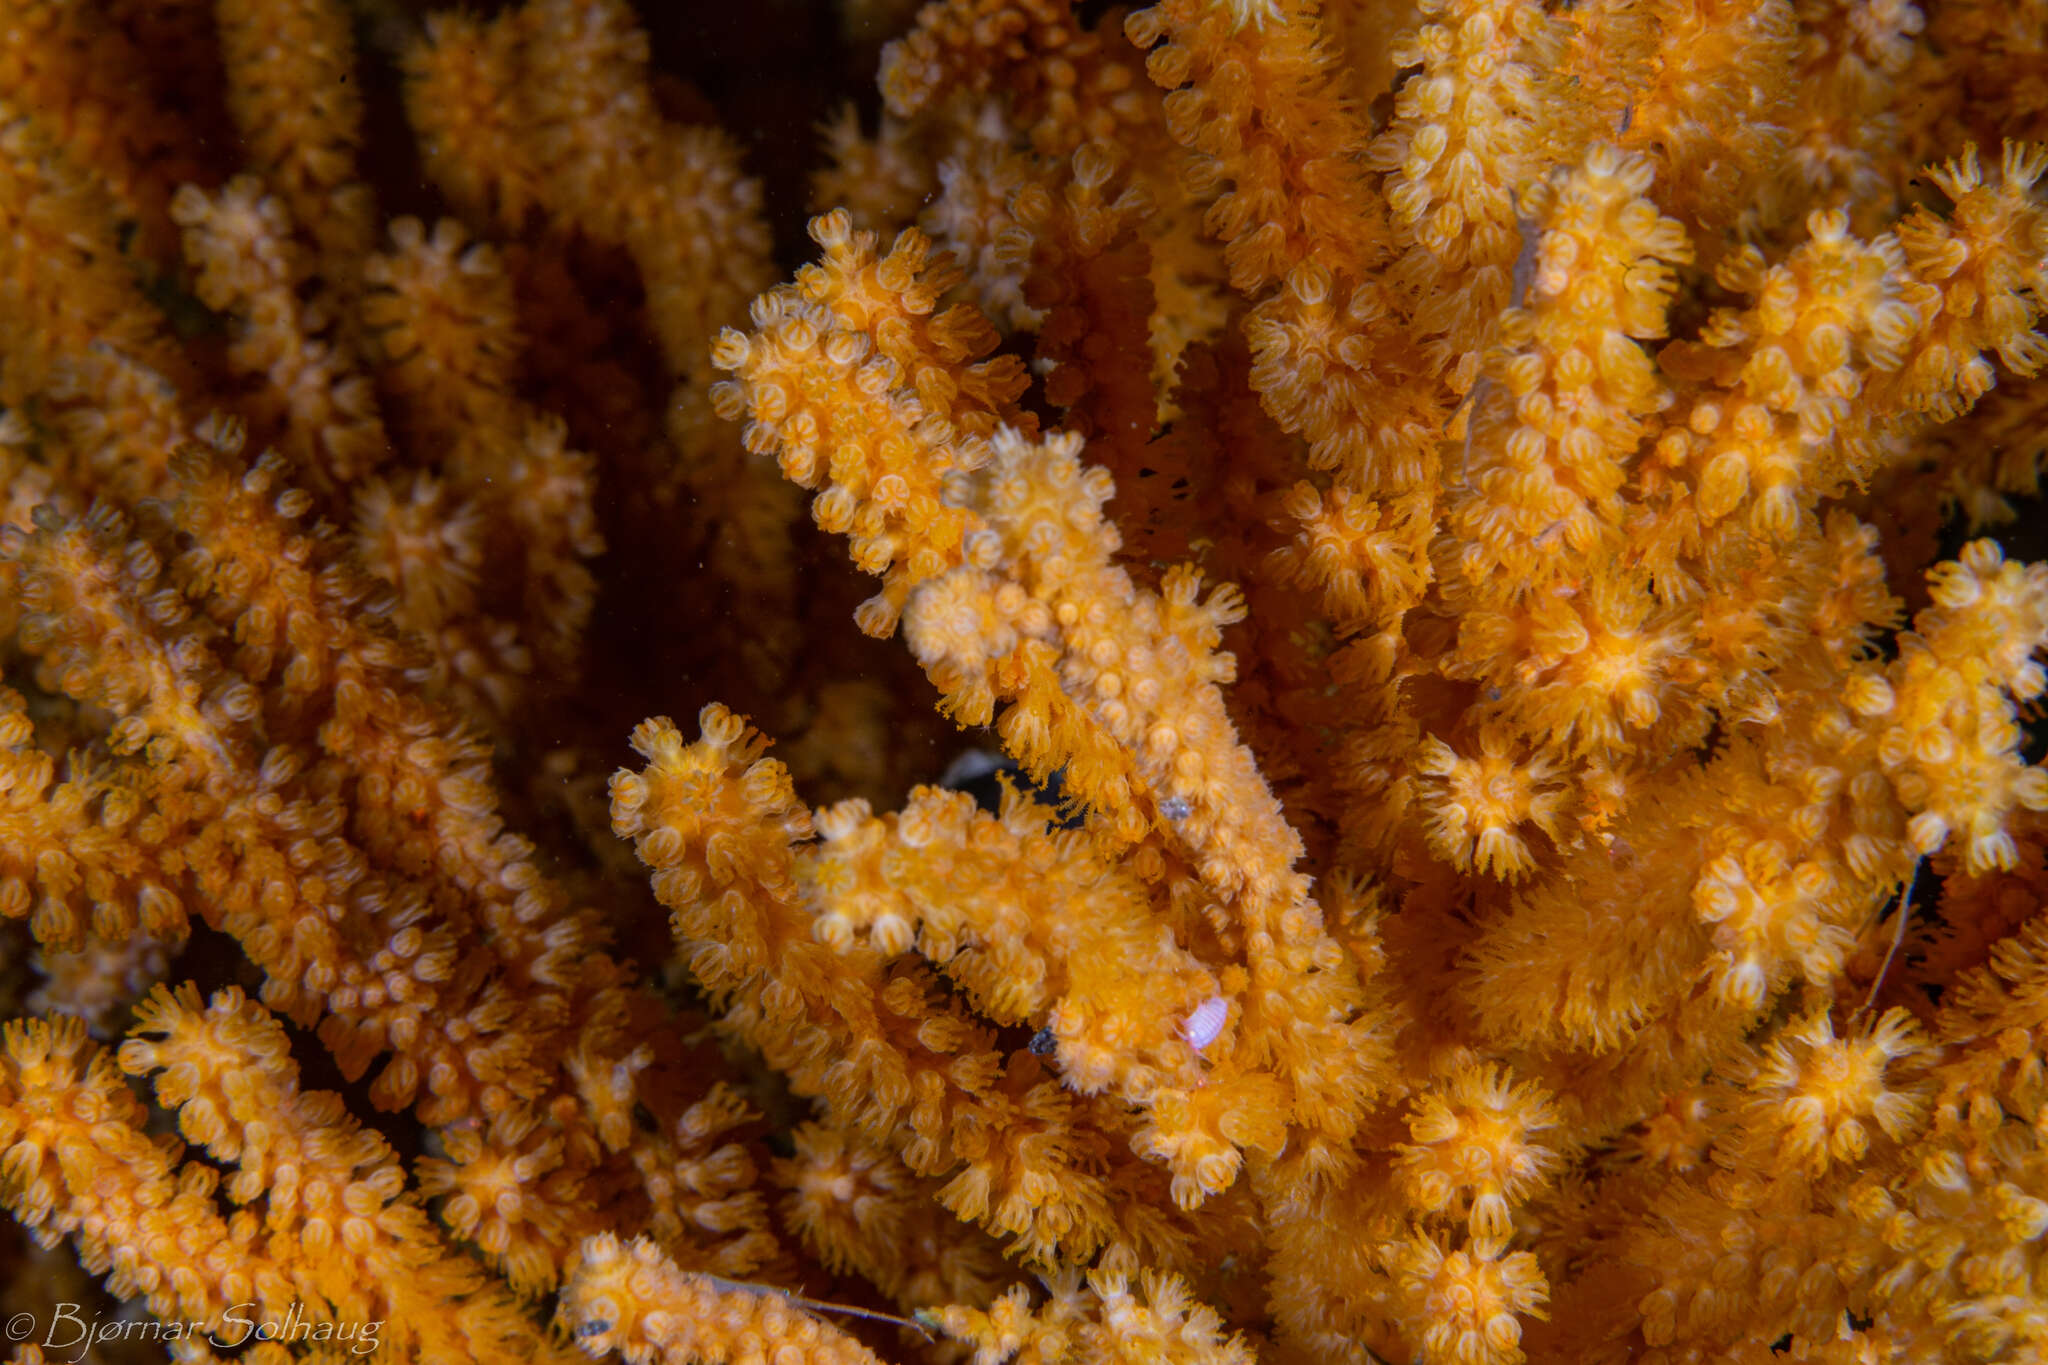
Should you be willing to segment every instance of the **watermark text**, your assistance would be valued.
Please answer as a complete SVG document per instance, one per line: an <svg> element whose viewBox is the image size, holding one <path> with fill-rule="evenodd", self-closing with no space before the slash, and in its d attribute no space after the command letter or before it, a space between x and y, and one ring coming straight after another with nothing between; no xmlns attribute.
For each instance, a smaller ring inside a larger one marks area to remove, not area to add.
<svg viewBox="0 0 2048 1365"><path fill-rule="evenodd" d="M9 1343L34 1342L52 1365L77 1365L94 1346L111 1343L202 1341L218 1349L234 1349L253 1342L315 1342L345 1345L352 1354L367 1355L378 1349L383 1320L344 1320L306 1312L304 1305L294 1302L279 1312L254 1302L229 1305L216 1320L165 1320L105 1315L77 1303L59 1302L44 1314L22 1311L8 1317L0 1329Z"/></svg>

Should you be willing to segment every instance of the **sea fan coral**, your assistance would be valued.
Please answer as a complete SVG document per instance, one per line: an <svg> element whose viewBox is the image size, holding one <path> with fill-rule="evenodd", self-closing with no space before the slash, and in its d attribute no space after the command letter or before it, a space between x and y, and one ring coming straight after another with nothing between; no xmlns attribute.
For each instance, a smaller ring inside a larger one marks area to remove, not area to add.
<svg viewBox="0 0 2048 1365"><path fill-rule="evenodd" d="M0 1311L26 1365L87 1344L179 1358L667 1361L1503 1365L1812 1361L2016 1365L2048 1356L2048 776L2040 752L2048 610L2038 475L2048 448L2048 141L2040 6L1897 0L1166 0L1135 11L1034 0L861 4L810 28L775 12L546 0L421 15L381 0L0 1L0 1018ZM808 244L780 123L819 117ZM64 1241L113 1298L92 1303L51 1252ZM838 106L856 66L880 97Z"/></svg>

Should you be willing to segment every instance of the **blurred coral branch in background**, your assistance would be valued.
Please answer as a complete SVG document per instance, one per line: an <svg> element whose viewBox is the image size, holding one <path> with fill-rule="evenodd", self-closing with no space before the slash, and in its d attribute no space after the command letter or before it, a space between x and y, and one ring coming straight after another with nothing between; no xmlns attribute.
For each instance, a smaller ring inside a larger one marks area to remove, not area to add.
<svg viewBox="0 0 2048 1365"><path fill-rule="evenodd" d="M845 1L833 50L879 57L879 81L819 126L811 261L785 283L745 121L668 71L624 0L533 0L482 14L324 0L0 0L0 1017L2 1308L33 1324L17 1360L63 1359L41 1329L86 1293L56 1245L104 1283L93 1358L532 1360L1237 1362L2033 1362L2048 1354L2048 779L2040 760L2048 598L2040 482L2048 431L2048 5L1884 0L1167 0L1137 11L1034 0Z"/></svg>

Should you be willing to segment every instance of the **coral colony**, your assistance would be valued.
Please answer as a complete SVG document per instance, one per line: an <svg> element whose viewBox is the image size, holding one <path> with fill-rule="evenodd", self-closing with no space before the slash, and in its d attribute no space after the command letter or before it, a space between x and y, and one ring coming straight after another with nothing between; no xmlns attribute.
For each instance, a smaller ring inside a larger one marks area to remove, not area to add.
<svg viewBox="0 0 2048 1365"><path fill-rule="evenodd" d="M0 0L0 1017L0 1316L18 1365L94 1359L525 1361L1299 1365L2021 1365L2048 1357L2048 796L2040 755L2048 564L2029 563L2048 425L2048 5L2039 0L1171 0L1134 10L1042 0L841 0L881 77L818 131L808 263L776 259L761 187L713 100L664 68L624 0L529 0L484 12L334 0Z"/></svg>

